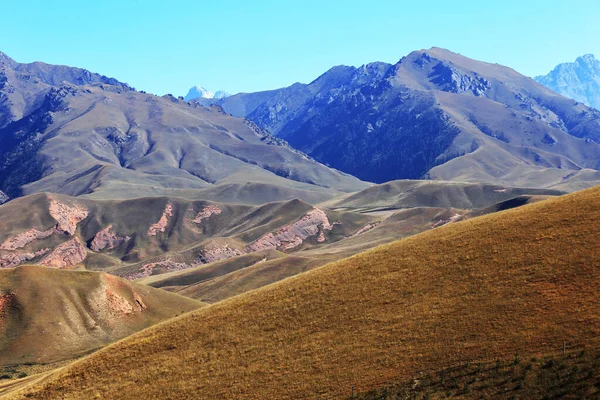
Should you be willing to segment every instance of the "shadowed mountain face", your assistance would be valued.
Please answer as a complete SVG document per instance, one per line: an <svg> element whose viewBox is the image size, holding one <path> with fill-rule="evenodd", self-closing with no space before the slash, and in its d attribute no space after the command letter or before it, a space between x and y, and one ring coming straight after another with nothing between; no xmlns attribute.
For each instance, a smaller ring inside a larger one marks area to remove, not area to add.
<svg viewBox="0 0 600 400"><path fill-rule="evenodd" d="M210 109L178 100L171 96L158 97L138 92L118 81L80 69L39 63L19 64L2 54L0 58L0 189L11 197L43 191L79 196L84 195L99 198L129 198L147 195L175 195L191 198L213 198L216 193L245 192L239 202L259 203L296 197L315 202L329 198L341 191L352 191L365 188L367 184L318 163L248 122L225 114L217 108ZM252 195L248 184L259 186Z"/></svg>
<svg viewBox="0 0 600 400"><path fill-rule="evenodd" d="M600 181L600 112L563 97L506 67L480 62L437 48L410 53L396 64L374 63L358 68L341 66L333 68L308 85L297 84L276 91L235 95L217 102L232 115L245 116L319 161L368 181L379 182L402 178L415 179L426 177L436 179L494 183L512 186L544 187L557 186L567 190L572 182Z"/></svg>
<svg viewBox="0 0 600 400"><path fill-rule="evenodd" d="M543 85L566 97L571 98L600 110L600 61L591 54L587 54L579 57L573 62L560 64L545 76L540 76L533 78L538 82Z"/></svg>

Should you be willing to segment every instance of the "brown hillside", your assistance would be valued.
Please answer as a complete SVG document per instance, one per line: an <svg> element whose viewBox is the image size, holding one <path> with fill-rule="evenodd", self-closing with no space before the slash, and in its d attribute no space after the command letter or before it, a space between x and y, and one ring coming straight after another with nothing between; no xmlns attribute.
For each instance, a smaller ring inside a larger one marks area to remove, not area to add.
<svg viewBox="0 0 600 400"><path fill-rule="evenodd" d="M359 393L447 367L462 359L481 360L548 353L561 349L564 339L570 345L600 345L600 318L597 295L600 283L600 187L586 191L442 227L379 248L189 314L136 335L76 363L29 389L28 398L221 398L267 398L290 399L348 397L353 385Z"/></svg>
<svg viewBox="0 0 600 400"><path fill-rule="evenodd" d="M38 364L70 359L115 341L156 323L201 307L202 303L174 294L126 281L111 275L92 272L57 270L34 266L24 266L13 269L0 270L0 367L28 363Z"/></svg>

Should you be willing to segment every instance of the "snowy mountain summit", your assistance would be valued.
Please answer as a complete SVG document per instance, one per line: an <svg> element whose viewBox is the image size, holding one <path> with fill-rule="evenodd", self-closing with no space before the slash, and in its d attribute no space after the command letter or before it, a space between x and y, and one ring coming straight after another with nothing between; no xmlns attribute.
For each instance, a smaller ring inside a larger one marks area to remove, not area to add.
<svg viewBox="0 0 600 400"><path fill-rule="evenodd" d="M185 97L186 102L187 101L199 98L211 99L215 98L216 99L220 99L225 98L231 96L227 91L220 90L214 93L200 86L192 86Z"/></svg>

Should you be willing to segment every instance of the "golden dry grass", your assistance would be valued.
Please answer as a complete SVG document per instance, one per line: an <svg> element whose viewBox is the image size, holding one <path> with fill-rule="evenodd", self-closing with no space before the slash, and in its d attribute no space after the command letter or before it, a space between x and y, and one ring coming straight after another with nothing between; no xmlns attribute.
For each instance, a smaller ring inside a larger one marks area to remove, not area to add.
<svg viewBox="0 0 600 400"><path fill-rule="evenodd" d="M451 366L461 359L484 360L549 353L561 348L563 343L591 346L600 344L600 316L597 297L600 281L600 187L586 191L450 225L395 242L244 295L238 296L148 329L80 361L28 389L28 398L109 399L202 398L298 399L348 397L353 385L359 393Z"/></svg>

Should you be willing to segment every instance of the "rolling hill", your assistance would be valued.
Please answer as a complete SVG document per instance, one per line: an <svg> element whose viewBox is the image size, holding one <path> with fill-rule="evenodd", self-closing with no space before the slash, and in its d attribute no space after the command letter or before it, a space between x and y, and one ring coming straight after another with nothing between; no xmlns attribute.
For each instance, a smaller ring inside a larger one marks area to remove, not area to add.
<svg viewBox="0 0 600 400"><path fill-rule="evenodd" d="M168 195L196 199L212 199L220 193L246 193L235 202L259 203L295 198L316 202L330 198L341 192L349 192L366 188L368 184L322 165L247 121L229 116L216 108L206 108L169 96L159 97L140 92L116 80L76 68L39 63L20 64L1 54L0 59L0 189L12 198L25 194L48 192L105 199Z"/></svg>
<svg viewBox="0 0 600 400"><path fill-rule="evenodd" d="M383 387L394 381L406 381L456 365L464 361L513 360L516 354L523 359L558 352L566 341L567 349L599 346L600 319L597 310L597 294L600 287L599 241L600 187L592 189L446 226L362 253L242 296L238 296L149 329L109 347L12 393L12 397L45 398L160 398L177 393L177 398L341 398Z"/></svg>
<svg viewBox="0 0 600 400"><path fill-rule="evenodd" d="M202 100L205 104L216 103L233 115L246 117L321 162L365 180L380 183L396 179L430 179L466 182L482 182L507 186L550 187L561 185L561 190L574 190L600 182L600 112L561 96L507 67L476 61L440 48L412 52L395 64L371 63L358 68L343 66L334 67L308 85L299 84L273 91L236 95L220 100Z"/></svg>
<svg viewBox="0 0 600 400"><path fill-rule="evenodd" d="M0 207L0 218L7 223L0 228L0 269L32 264L61 269L84 269L101 271L160 287L208 302L212 302L262 286L391 241L424 231L494 207L497 202L508 201L518 195L561 195L559 191L512 188L445 182L408 182L401 181L375 186L346 198L316 207L299 200L268 203L258 206L232 204L164 197L117 200L101 200L42 193L18 198Z"/></svg>
<svg viewBox="0 0 600 400"><path fill-rule="evenodd" d="M106 345L159 322L201 307L202 303L187 298L120 279L111 275L93 272L64 271L34 266L24 266L0 271L0 367L18 364L44 364L73 358Z"/></svg>

